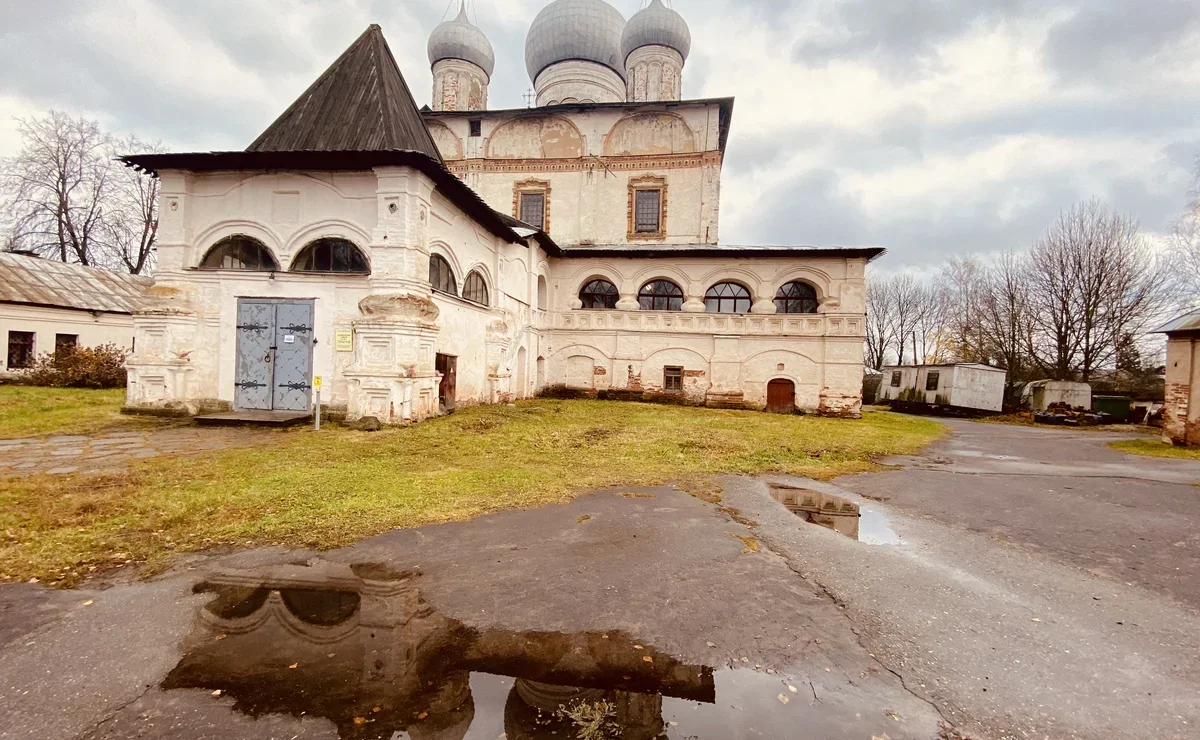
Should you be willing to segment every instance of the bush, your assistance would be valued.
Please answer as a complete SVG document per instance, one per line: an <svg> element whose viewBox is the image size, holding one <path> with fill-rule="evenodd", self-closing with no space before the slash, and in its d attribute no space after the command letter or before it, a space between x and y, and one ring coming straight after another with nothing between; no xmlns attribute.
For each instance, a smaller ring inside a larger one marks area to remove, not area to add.
<svg viewBox="0 0 1200 740"><path fill-rule="evenodd" d="M84 388L116 388L125 386L127 377L125 367L126 351L112 343L93 347L63 347L52 353L46 353L36 358L31 368L26 371L24 380L32 385L39 386Z"/></svg>

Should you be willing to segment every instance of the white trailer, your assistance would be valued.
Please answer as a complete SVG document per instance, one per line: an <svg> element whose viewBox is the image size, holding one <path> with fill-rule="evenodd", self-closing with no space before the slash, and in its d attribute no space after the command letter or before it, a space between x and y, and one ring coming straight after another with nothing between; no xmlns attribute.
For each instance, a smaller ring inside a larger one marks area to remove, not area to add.
<svg viewBox="0 0 1200 740"><path fill-rule="evenodd" d="M976 362L940 365L898 365L885 367L878 397L882 401L896 401L979 411L1000 412L1003 407L1006 378L1006 371Z"/></svg>

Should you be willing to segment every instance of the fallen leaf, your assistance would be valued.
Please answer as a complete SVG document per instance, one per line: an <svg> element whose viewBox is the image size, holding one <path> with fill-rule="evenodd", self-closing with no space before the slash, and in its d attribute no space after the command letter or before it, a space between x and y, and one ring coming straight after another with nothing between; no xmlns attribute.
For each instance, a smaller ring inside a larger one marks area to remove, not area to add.
<svg viewBox="0 0 1200 740"><path fill-rule="evenodd" d="M639 650L644 649L642 645L638 644L634 644L633 647L635 649Z"/></svg>
<svg viewBox="0 0 1200 740"><path fill-rule="evenodd" d="M895 721L900 721L901 719L900 715L890 710L885 711L886 716Z"/></svg>
<svg viewBox="0 0 1200 740"><path fill-rule="evenodd" d="M327 657L332 658L336 656L336 653L329 653L328 652Z"/></svg>
<svg viewBox="0 0 1200 740"><path fill-rule="evenodd" d="M653 658L650 656L643 656L642 660L649 663L653 663Z"/></svg>
<svg viewBox="0 0 1200 740"><path fill-rule="evenodd" d="M793 693L798 693L798 690L793 686L789 684L787 687L790 692Z"/></svg>
<svg viewBox="0 0 1200 740"><path fill-rule="evenodd" d="M211 696L217 697L221 696L222 692L222 690L218 689L211 692Z"/></svg>
<svg viewBox="0 0 1200 740"><path fill-rule="evenodd" d="M777 698L783 705L789 703L789 698L784 694L780 693Z"/></svg>
<svg viewBox="0 0 1200 740"><path fill-rule="evenodd" d="M872 735L871 740L891 740L891 738L885 733L881 735Z"/></svg>
<svg viewBox="0 0 1200 740"><path fill-rule="evenodd" d="M222 633L217 635L212 639L217 640L225 639L228 636L226 635L228 634Z"/></svg>
<svg viewBox="0 0 1200 740"><path fill-rule="evenodd" d="M353 717L353 721L355 725L363 725L366 721L365 717Z"/></svg>
<svg viewBox="0 0 1200 740"><path fill-rule="evenodd" d="M423 720L428 716L428 712L426 711L422 711L417 717L418 720Z"/></svg>
<svg viewBox="0 0 1200 740"><path fill-rule="evenodd" d="M739 660L741 660L741 662L748 662L748 658L747 657L743 657Z"/></svg>
<svg viewBox="0 0 1200 740"><path fill-rule="evenodd" d="M84 602L83 602L82 606L89 606L93 604L94 602L95 601L90 599Z"/></svg>
<svg viewBox="0 0 1200 740"><path fill-rule="evenodd" d="M294 663L288 666L289 669L294 669L298 668L299 663Z"/></svg>
<svg viewBox="0 0 1200 740"><path fill-rule="evenodd" d="M374 706L372 710L373 713L377 713L381 711L381 707L377 706Z"/></svg>

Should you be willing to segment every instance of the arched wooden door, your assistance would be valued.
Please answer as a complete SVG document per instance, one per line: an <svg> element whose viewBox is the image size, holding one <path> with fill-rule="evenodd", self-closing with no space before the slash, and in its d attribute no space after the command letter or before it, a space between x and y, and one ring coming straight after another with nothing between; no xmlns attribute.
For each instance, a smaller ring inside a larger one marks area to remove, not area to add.
<svg viewBox="0 0 1200 740"><path fill-rule="evenodd" d="M795 387L793 381L786 379L778 378L770 381L767 386L767 411L775 413L793 413L795 409Z"/></svg>

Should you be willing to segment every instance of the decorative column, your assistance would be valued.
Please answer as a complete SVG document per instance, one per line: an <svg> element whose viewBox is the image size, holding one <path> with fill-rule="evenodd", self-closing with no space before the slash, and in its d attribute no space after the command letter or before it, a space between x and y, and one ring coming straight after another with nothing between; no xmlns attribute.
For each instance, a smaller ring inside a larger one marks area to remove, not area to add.
<svg viewBox="0 0 1200 740"><path fill-rule="evenodd" d="M432 291L428 281L430 203L434 186L431 180L413 169L402 167L377 168L377 225L371 236L371 293L358 302L360 317L352 322L354 333L354 360L344 374L348 382L348 419L374 417L383 423L400 423L432 417L438 413L438 387L441 375L434 370L438 309L431 299Z"/></svg>

